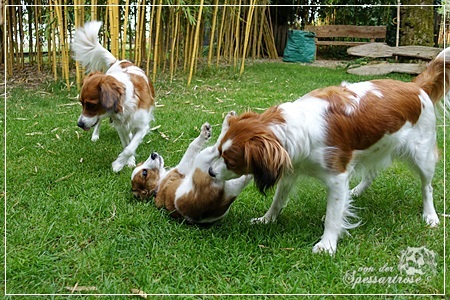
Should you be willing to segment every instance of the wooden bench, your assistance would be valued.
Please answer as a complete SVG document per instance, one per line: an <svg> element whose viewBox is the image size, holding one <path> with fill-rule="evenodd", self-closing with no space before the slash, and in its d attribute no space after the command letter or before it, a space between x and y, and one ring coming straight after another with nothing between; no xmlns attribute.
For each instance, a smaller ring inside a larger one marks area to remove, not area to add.
<svg viewBox="0 0 450 300"><path fill-rule="evenodd" d="M343 25L326 25L322 26L306 26L304 30L309 31L316 33L316 37L315 41L317 46L322 45L329 45L336 46L334 45L345 46L353 46L362 45L368 43L372 43L376 41L376 39L382 40L384 41L386 37L386 26L365 26ZM328 40L332 38L350 38L353 40ZM369 41L361 41L361 39L366 39ZM323 37L327 40L322 40ZM355 39L360 39L356 42Z"/></svg>

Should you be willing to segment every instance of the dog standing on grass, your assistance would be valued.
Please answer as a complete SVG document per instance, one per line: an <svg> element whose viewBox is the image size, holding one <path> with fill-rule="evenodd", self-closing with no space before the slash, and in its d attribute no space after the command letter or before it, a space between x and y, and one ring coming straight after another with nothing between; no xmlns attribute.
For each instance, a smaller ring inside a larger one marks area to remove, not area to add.
<svg viewBox="0 0 450 300"><path fill-rule="evenodd" d="M155 106L153 85L144 72L128 60L118 60L99 43L98 35L102 22L92 21L77 29L75 33L75 37L71 47L74 54L74 58L82 64L90 74L84 79L79 97L83 108L77 124L81 128L87 131L94 127L94 131L92 135L92 141L98 140L101 120L109 117L118 134L123 147L123 150L112 164L113 172L119 172L126 164L130 167L135 167L135 151L149 130L149 124L153 119L152 112Z"/></svg>
<svg viewBox="0 0 450 300"><path fill-rule="evenodd" d="M200 134L189 146L178 165L174 169L165 170L163 157L156 153L152 153L148 159L134 169L131 176L132 184L132 192L135 197L144 200L154 198L156 207L167 209L172 217L183 218L192 223L211 223L223 218L228 212L231 205L236 198L252 179L251 175L245 175L238 178L226 181L210 177L208 171L211 161L214 157L214 147L204 148L205 142L211 138L211 126L207 122L202 126ZM230 113L226 119L232 115Z"/></svg>
<svg viewBox="0 0 450 300"><path fill-rule="evenodd" d="M395 157L406 161L421 178L423 205L423 219L432 228L440 223L434 207L431 182L433 177L438 156L436 148L436 125L435 106L447 93L450 87L450 48L447 48L428 64L427 68L410 83L393 80L375 80L351 84L347 83L312 91L294 102L290 102L272 107L261 114L250 112L229 118L224 134L217 141L214 160L209 171L211 177L226 180L253 173L256 185L261 193L277 184L272 205L264 216L251 220L255 223L267 223L274 222L282 209L287 203L289 194L301 174L318 178L327 186L328 193L324 232L320 240L313 248L313 252L335 253L339 236L345 231L358 225L349 223L347 218L354 215L351 211L351 196L357 197L368 187L380 171L388 166ZM353 190L349 190L349 179L356 170L362 173L362 180Z"/></svg>

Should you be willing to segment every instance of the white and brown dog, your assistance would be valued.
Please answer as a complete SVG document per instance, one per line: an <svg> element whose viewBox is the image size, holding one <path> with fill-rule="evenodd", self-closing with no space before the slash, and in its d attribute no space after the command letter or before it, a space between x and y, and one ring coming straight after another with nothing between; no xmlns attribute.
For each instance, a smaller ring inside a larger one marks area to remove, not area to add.
<svg viewBox="0 0 450 300"><path fill-rule="evenodd" d="M92 141L98 140L100 123L103 118L109 117L117 131L124 149L112 164L113 171L118 172L127 164L131 167L135 167L135 151L149 130L149 124L153 119L152 111L155 105L153 85L147 77L145 72L127 60L118 60L107 50L100 45L98 38L98 33L102 22L92 21L77 29L72 46L75 60L79 61L91 73L84 79L79 98L83 109L78 121L78 126L84 130L89 130L93 127Z"/></svg>
<svg viewBox="0 0 450 300"><path fill-rule="evenodd" d="M174 168L167 171L164 167L164 159L156 153L152 153L145 162L134 169L131 176L132 184L132 192L135 197L145 200L153 197L157 207L167 209L172 217L183 218L192 223L211 223L223 218L229 210L231 204L251 180L252 177L248 175L226 181L211 177L208 172L209 168L214 157L214 147L204 148L205 142L211 138L211 126L206 122L202 127L200 135L189 145L179 164Z"/></svg>
<svg viewBox="0 0 450 300"><path fill-rule="evenodd" d="M287 203L289 193L301 174L316 177L326 185L328 193L324 232L321 239L313 248L313 252L335 252L340 234L358 225L349 223L351 196L358 196L370 185L380 170L388 166L395 157L405 161L419 174L422 183L423 219L432 228L440 223L434 207L431 182L433 177L438 156L436 148L436 125L435 106L450 89L450 48L447 48L428 64L426 70L409 83L392 80L376 80L351 84L345 82L341 85L315 90L295 101L272 107L260 115L251 111L229 119L226 131L217 141L215 159L209 171L211 177L226 180L253 173L256 185L261 192L277 184L272 205L265 215L252 221L258 223L267 223L275 221L281 210ZM363 174L362 180L353 190L349 191L349 179L356 170Z"/></svg>

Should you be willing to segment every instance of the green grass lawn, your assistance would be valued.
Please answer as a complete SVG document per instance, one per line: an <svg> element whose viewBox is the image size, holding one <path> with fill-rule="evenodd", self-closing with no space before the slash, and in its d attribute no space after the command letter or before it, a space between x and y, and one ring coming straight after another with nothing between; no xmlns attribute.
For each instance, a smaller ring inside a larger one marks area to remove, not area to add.
<svg viewBox="0 0 450 300"><path fill-rule="evenodd" d="M91 142L91 132L84 132L75 125L82 108L77 102L75 88L69 93L60 85L48 84L38 89L21 86L10 87L6 103L6 117L1 117L1 123L6 122L6 198L6 260L6 294L68 294L72 292L68 287L78 287L78 294L128 294L134 289L151 294L444 294L444 261L449 258L444 255L444 148L444 126L438 127L438 140L442 154L433 183L435 206L441 220L439 228L429 229L421 219L422 205L419 180L402 164L395 164L382 173L366 193L355 201L363 224L341 240L336 256L313 254L311 250L322 234L326 202L325 190L319 182L306 178L301 180L292 194L290 202L274 225L250 225L250 219L264 214L272 202L273 190L266 197L258 193L254 186L247 187L232 206L229 214L222 220L209 227L193 226L171 219L165 211L156 209L152 203L143 203L135 200L130 192L130 167L117 174L112 172L111 164L121 151L118 135L107 121L103 121L99 142ZM184 79L176 79L171 83L165 78L159 78L155 84L158 105L152 127L160 126L147 135L137 151L137 161L144 161L153 150L163 155L167 166L175 166L192 139L197 136L201 124L207 121L213 125L213 141L218 135L223 116L230 110L241 112L250 109L260 112L270 106L295 99L315 88L338 84L342 81L354 82L369 79L347 74L344 69L331 69L275 62L249 64L243 76L239 77L229 70L199 72L189 88ZM424 247L434 253L437 266L422 269L424 273L409 276L398 269L401 255L409 247ZM392 75L391 78L409 81L409 76ZM414 282L399 280L413 278Z"/></svg>

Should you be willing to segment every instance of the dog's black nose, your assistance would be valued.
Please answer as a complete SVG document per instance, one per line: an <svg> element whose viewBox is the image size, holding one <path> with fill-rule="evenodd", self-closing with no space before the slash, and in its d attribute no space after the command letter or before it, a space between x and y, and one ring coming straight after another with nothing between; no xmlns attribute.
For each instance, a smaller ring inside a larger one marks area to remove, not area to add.
<svg viewBox="0 0 450 300"><path fill-rule="evenodd" d="M151 159L154 160L158 157L158 154L155 152L154 151L151 155Z"/></svg>
<svg viewBox="0 0 450 300"><path fill-rule="evenodd" d="M212 177L216 177L216 175L213 171L211 166L208 171L209 175Z"/></svg>
<svg viewBox="0 0 450 300"><path fill-rule="evenodd" d="M85 126L84 122L82 122L81 120L77 122L77 126L83 129L85 128Z"/></svg>

